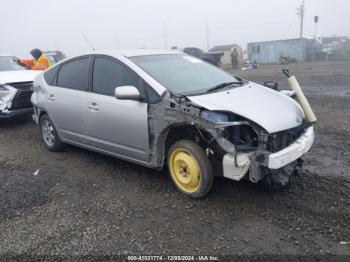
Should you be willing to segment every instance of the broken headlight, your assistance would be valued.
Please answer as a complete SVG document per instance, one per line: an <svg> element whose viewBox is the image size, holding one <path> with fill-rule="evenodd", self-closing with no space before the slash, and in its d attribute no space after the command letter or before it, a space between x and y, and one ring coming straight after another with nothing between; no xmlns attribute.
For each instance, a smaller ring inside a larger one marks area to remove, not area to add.
<svg viewBox="0 0 350 262"><path fill-rule="evenodd" d="M229 116L227 114L220 112L211 111L203 110L201 113L201 117L204 119L209 121L218 123L219 122L228 122Z"/></svg>
<svg viewBox="0 0 350 262"><path fill-rule="evenodd" d="M2 108L7 106L6 105L11 98L12 92L11 93L10 89L6 88L6 86L2 85L0 85L0 109L4 109Z"/></svg>
<svg viewBox="0 0 350 262"><path fill-rule="evenodd" d="M4 85L0 85L0 100L1 100L9 95L10 95L10 90L5 87Z"/></svg>
<svg viewBox="0 0 350 262"><path fill-rule="evenodd" d="M212 111L203 110L201 113L201 117L206 120L217 123L217 130L219 134L228 140L235 145L237 149L244 150L251 150L257 148L257 133L256 133L248 120L244 118L231 113Z"/></svg>
<svg viewBox="0 0 350 262"><path fill-rule="evenodd" d="M4 85L0 85L0 92L4 92L7 91L8 92L9 91Z"/></svg>

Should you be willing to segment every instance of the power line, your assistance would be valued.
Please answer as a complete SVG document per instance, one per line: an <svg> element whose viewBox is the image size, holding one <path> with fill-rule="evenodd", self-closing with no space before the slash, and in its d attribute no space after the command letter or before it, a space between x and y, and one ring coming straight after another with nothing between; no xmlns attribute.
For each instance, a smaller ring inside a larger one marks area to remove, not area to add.
<svg viewBox="0 0 350 262"><path fill-rule="evenodd" d="M247 28L261 26L274 24L272 25L278 25L282 23L289 23L294 21L296 19L285 19L283 20L279 20L260 23L249 24L235 25L229 26L231 25L225 26L211 26L211 28L220 29L228 29L226 30L237 28Z"/></svg>

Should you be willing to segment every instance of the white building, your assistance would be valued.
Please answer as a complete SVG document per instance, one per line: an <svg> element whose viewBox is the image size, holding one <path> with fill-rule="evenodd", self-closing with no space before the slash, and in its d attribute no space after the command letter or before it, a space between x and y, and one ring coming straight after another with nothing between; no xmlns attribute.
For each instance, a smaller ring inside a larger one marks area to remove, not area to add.
<svg viewBox="0 0 350 262"><path fill-rule="evenodd" d="M243 51L241 47L239 45L235 44L230 44L232 45L226 45L216 46L210 49L209 52L212 53L218 53L222 52L223 54L223 56L221 60L223 66L224 65L230 65L231 63L231 55L232 51L236 48L238 55L238 64L242 64L243 62Z"/></svg>

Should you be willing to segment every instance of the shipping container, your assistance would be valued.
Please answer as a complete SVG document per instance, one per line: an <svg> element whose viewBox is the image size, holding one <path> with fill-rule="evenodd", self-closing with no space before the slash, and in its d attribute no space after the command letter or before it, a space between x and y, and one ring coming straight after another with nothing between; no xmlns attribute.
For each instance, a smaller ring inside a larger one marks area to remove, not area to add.
<svg viewBox="0 0 350 262"><path fill-rule="evenodd" d="M287 57L291 60L298 61L305 61L307 56L309 43L310 40L304 38L300 39L292 39L271 41L261 42L248 43L247 49L248 51L248 58L251 63L255 61L260 64L269 63L279 63L283 57Z"/></svg>

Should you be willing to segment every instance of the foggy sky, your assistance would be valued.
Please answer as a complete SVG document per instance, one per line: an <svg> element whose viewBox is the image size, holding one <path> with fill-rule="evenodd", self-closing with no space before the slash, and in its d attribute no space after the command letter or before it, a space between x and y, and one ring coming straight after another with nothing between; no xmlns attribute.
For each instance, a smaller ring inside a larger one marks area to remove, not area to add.
<svg viewBox="0 0 350 262"><path fill-rule="evenodd" d="M245 49L247 42L295 38L299 37L299 21L296 11L302 0L246 0L242 1L224 0L1 0L0 45L0 53L9 53L19 56L29 56L29 50L37 47L46 50L61 50L69 55L91 50L82 36L84 33L96 49L123 48L153 48L197 46L206 50L207 45L206 34L206 22L208 23L210 48L216 45L238 43ZM304 32L304 37L313 37L314 31L313 15L319 15L320 19L317 29L317 36L344 35L350 36L350 0L305 0L305 6L306 10Z"/></svg>

